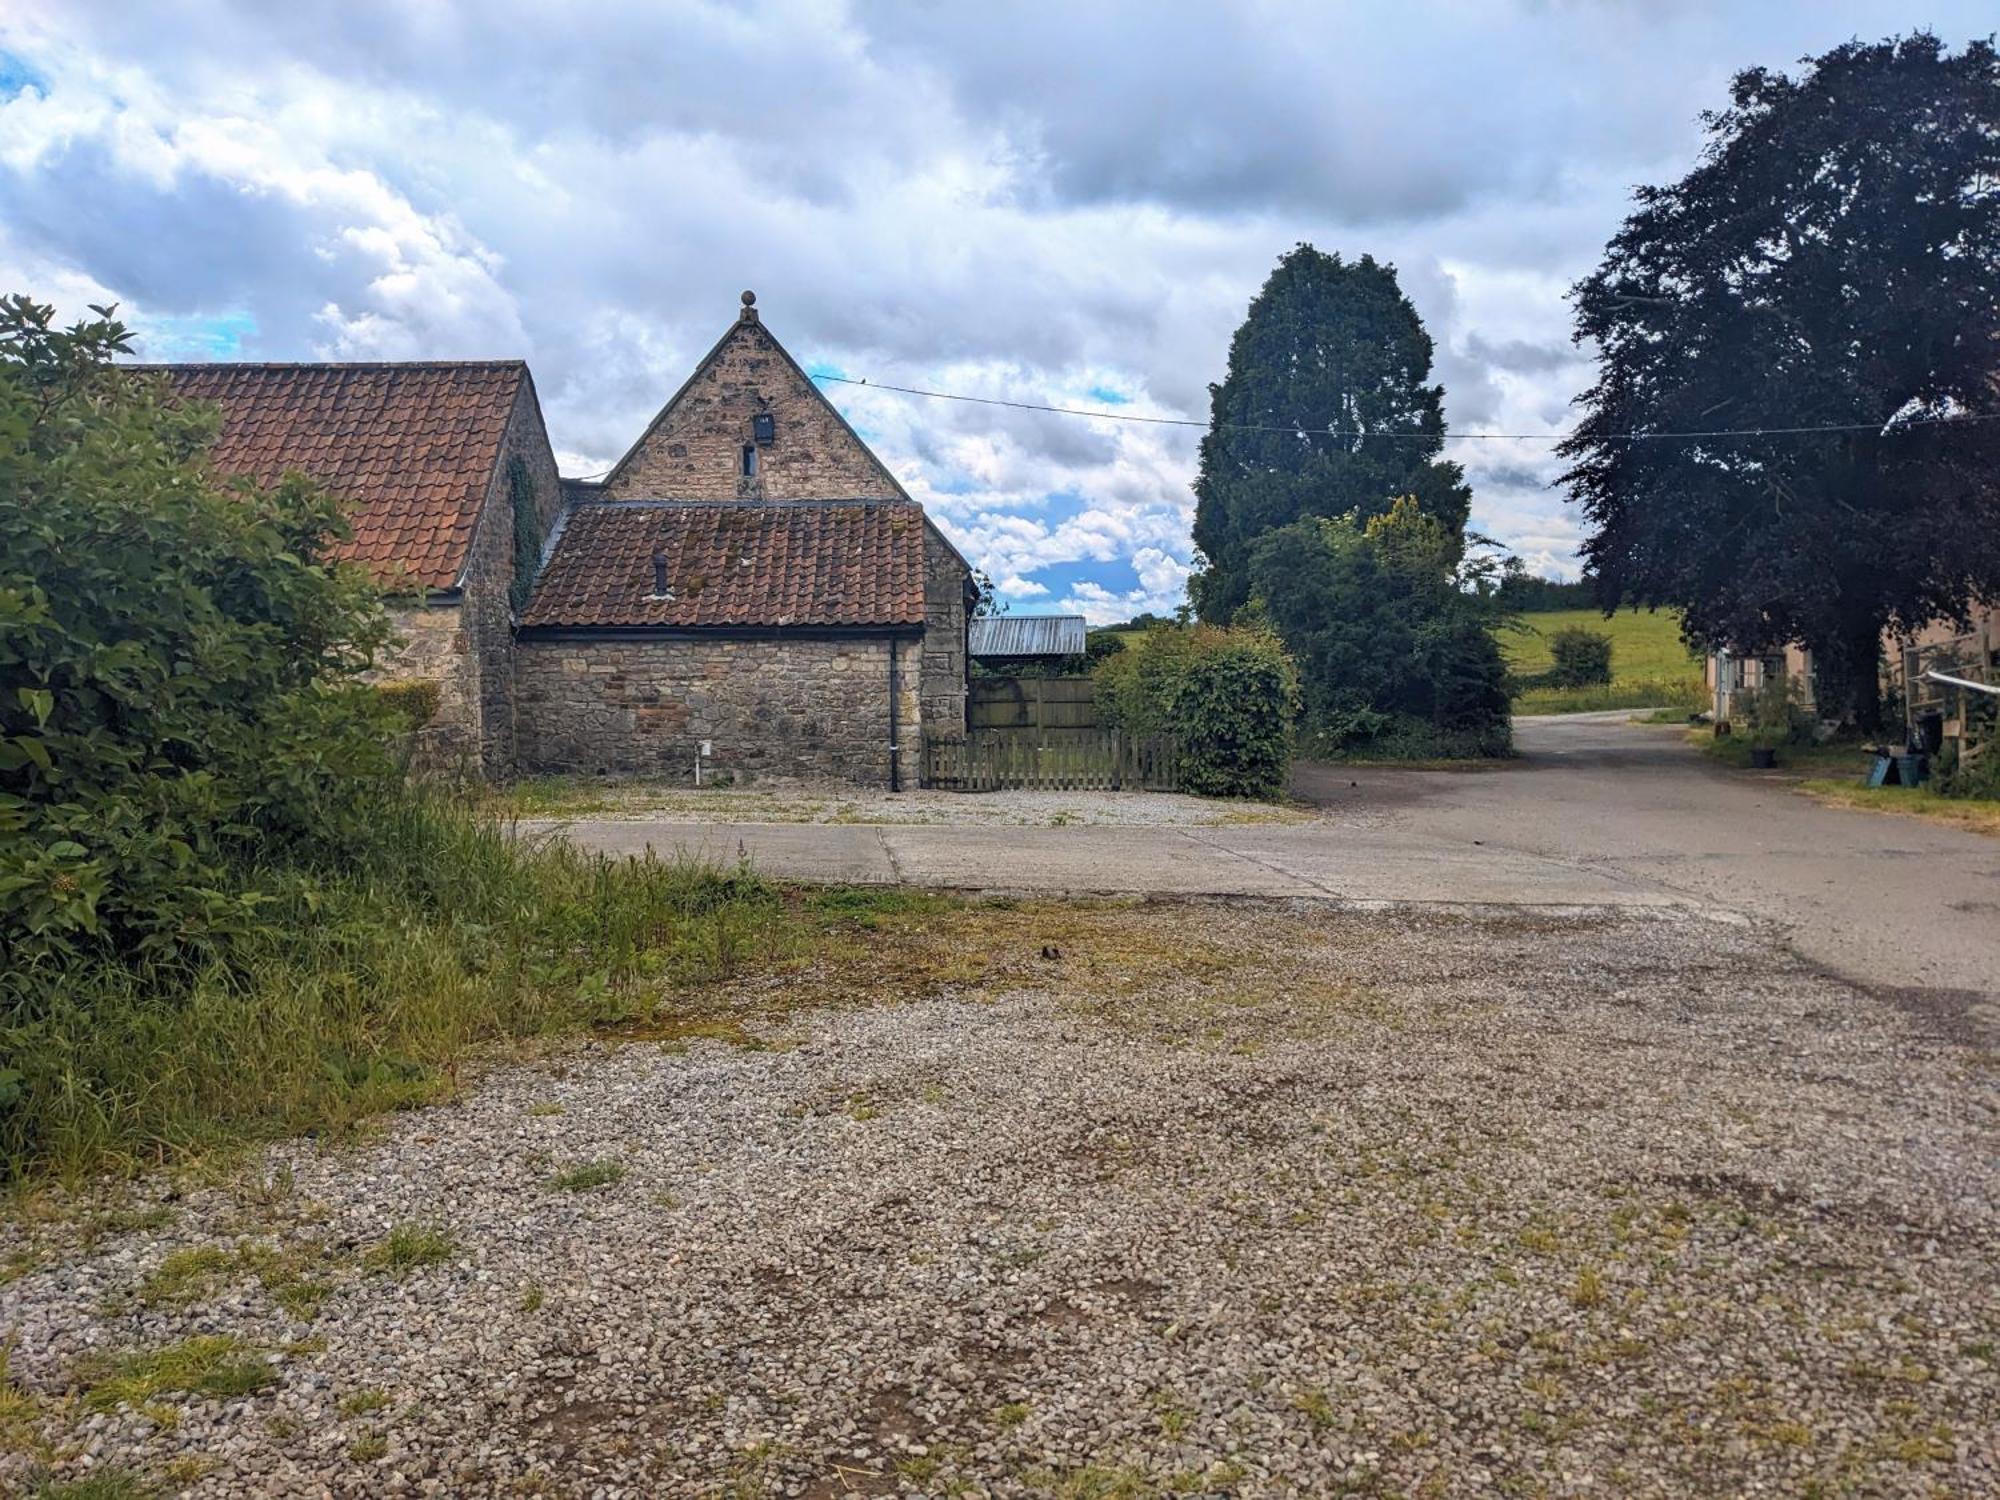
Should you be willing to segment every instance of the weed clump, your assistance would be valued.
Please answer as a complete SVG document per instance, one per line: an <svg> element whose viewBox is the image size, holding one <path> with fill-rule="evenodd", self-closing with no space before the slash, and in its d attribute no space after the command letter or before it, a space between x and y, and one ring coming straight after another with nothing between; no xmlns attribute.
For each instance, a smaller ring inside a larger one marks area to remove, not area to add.
<svg viewBox="0 0 2000 1500"><path fill-rule="evenodd" d="M84 1405L93 1412L109 1412L125 1405L170 1422L170 1413L153 1405L156 1396L175 1393L223 1398L249 1394L274 1383L277 1377L270 1364L253 1347L231 1334L197 1336L157 1348L99 1357L86 1363L79 1372L85 1384Z"/></svg>
<svg viewBox="0 0 2000 1500"><path fill-rule="evenodd" d="M620 1162L606 1159L584 1163L561 1172L551 1179L549 1185L553 1190L573 1193L591 1191L617 1183L625 1177L628 1169Z"/></svg>
<svg viewBox="0 0 2000 1500"><path fill-rule="evenodd" d="M362 1266L372 1274L399 1278L415 1269L448 1261L458 1252L457 1242L442 1228L419 1224L397 1224L386 1237L362 1255Z"/></svg>

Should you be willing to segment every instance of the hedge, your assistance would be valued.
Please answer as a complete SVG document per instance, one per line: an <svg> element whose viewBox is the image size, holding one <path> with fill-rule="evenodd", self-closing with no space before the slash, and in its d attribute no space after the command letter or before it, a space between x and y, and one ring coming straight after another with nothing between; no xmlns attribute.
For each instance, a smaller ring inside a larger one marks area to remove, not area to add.
<svg viewBox="0 0 2000 1500"><path fill-rule="evenodd" d="M1202 796L1272 797L1282 792L1293 749L1293 725L1300 699L1296 667L1274 635L1250 628L1155 629L1138 645L1104 659L1095 672L1099 724L1137 735L1173 734L1179 743L1182 788Z"/></svg>

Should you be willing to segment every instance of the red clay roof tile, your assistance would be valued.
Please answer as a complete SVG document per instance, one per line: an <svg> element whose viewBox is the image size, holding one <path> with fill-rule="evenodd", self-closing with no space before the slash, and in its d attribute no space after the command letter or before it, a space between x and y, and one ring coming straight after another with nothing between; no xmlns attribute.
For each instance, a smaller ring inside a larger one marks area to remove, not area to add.
<svg viewBox="0 0 2000 1500"><path fill-rule="evenodd" d="M925 619L925 535L922 509L910 501L705 502L648 501L581 504L572 510L522 617L523 627L918 627ZM664 559L668 597L655 596L654 555Z"/></svg>
<svg viewBox="0 0 2000 1500"><path fill-rule="evenodd" d="M165 372L178 394L218 406L223 424L210 456L218 471L268 486L293 469L306 474L344 500L353 536L335 550L391 586L443 589L459 583L480 509L500 456L507 423L527 367L519 361L496 362L256 364L216 363L138 367Z"/></svg>

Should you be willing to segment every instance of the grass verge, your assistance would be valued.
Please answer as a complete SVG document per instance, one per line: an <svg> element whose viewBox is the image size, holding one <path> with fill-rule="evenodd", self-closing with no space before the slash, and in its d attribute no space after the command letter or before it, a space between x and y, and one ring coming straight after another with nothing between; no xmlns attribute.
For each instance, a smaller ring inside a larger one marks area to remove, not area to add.
<svg viewBox="0 0 2000 1500"><path fill-rule="evenodd" d="M106 963L66 974L29 1005L0 1013L0 1083L0 1176L19 1182L143 1168L259 1136L341 1132L376 1111L417 1106L450 1093L458 1060L476 1043L644 1021L672 1005L679 990L808 951L822 926L806 903L746 871L586 855L563 845L530 848L472 809L416 795L385 808L374 852L349 866L274 876L261 930L223 962L196 970L167 961L144 971Z"/></svg>
<svg viewBox="0 0 2000 1500"><path fill-rule="evenodd" d="M1815 745L1785 745L1777 748L1777 770L1795 775L1811 774L1830 779L1850 775L1857 783L1865 778L1874 754L1874 747L1851 740L1833 740ZM1690 729L1689 739L1704 755L1725 765L1740 768L1749 768L1752 745L1748 735L1717 737L1707 728Z"/></svg>
<svg viewBox="0 0 2000 1500"><path fill-rule="evenodd" d="M2000 837L2000 800L1981 798L1955 798L1942 796L1925 786L1872 788L1841 780L1807 779L1798 789L1824 804L1866 811L1897 814L1968 829L1986 835Z"/></svg>

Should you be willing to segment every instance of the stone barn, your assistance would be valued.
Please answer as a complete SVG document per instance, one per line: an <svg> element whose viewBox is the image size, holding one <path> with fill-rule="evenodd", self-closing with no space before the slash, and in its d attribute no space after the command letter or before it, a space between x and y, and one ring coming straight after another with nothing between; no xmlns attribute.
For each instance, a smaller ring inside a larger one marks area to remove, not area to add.
<svg viewBox="0 0 2000 1500"><path fill-rule="evenodd" d="M381 675L436 683L440 707L419 735L426 762L500 777L520 772L610 772L692 779L698 756L709 773L839 778L892 787L917 783L926 735L961 736L966 725L967 627L974 593L968 565L765 327L747 293L739 317L601 484L559 479L528 369L520 361L353 364L212 364L156 366L180 393L220 409L216 469L268 485L294 469L324 484L344 502L354 535L340 550L383 584L400 639Z"/></svg>
<svg viewBox="0 0 2000 1500"><path fill-rule="evenodd" d="M918 782L925 736L962 736L966 724L967 626L975 594L969 566L766 328L748 294L737 320L598 487L575 485L516 635L517 757L521 771L638 773L692 779L698 757L707 775L828 777L894 787Z"/></svg>

